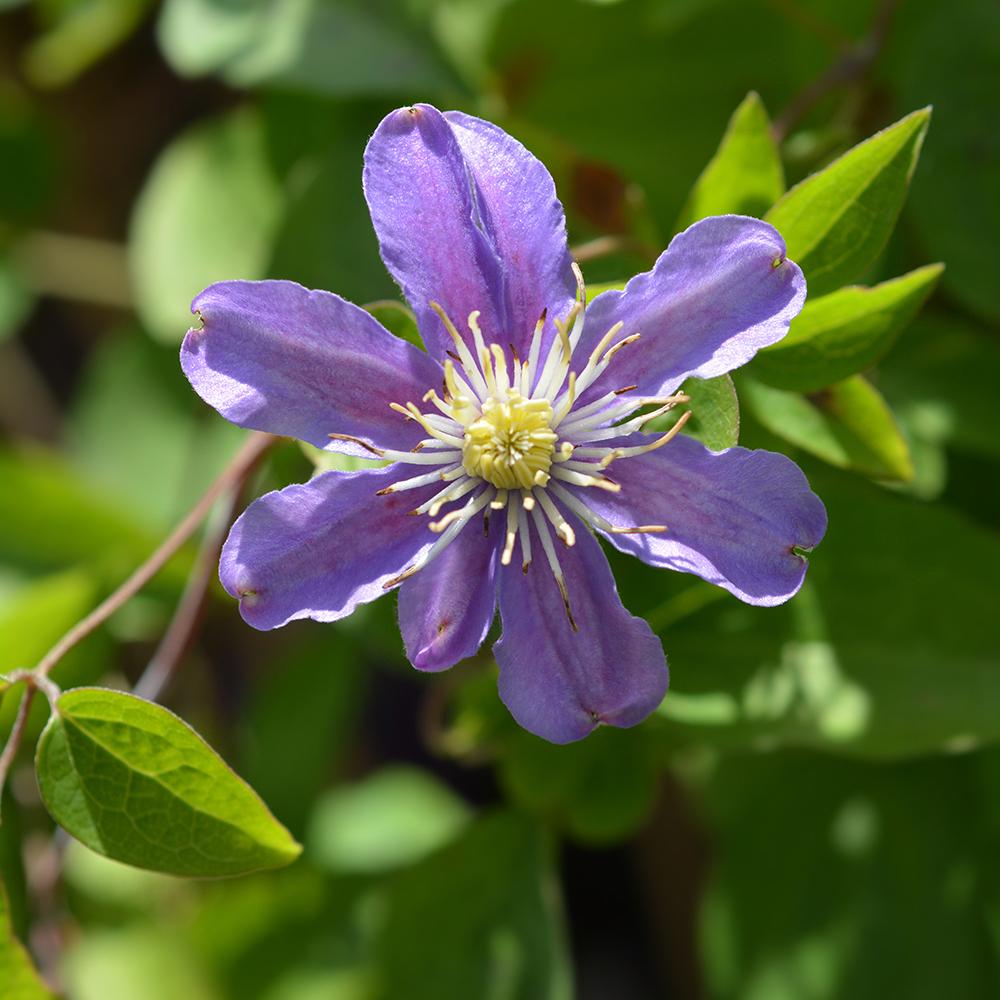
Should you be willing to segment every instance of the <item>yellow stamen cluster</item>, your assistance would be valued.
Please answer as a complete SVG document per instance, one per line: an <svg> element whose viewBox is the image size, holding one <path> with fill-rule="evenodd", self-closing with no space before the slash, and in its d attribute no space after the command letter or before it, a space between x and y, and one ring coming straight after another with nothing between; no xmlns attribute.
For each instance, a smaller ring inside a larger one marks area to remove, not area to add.
<svg viewBox="0 0 1000 1000"><path fill-rule="evenodd" d="M478 477L501 489L530 489L534 486L544 486L548 481L557 435L550 426L554 410L547 399L526 399L516 390L509 390L506 399L489 398L483 403L480 417L465 428L462 462L467 475Z"/></svg>

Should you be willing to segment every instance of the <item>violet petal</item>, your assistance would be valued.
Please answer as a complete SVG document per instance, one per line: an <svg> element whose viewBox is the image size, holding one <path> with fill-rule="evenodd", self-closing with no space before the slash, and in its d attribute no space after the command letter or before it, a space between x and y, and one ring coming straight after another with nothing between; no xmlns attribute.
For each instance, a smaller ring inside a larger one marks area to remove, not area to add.
<svg viewBox="0 0 1000 1000"><path fill-rule="evenodd" d="M534 561L525 575L517 563L499 570L499 601L504 633L493 649L500 668L499 694L519 725L553 743L567 743L585 737L599 722L624 727L638 724L658 706L668 686L668 673L662 645L645 620L631 615L621 604L608 562L596 540L574 515L563 512L576 531L576 544L568 548L556 541L573 615L580 631L572 630L557 582L541 550L537 534L533 540Z"/></svg>
<svg viewBox="0 0 1000 1000"><path fill-rule="evenodd" d="M625 324L612 343L639 332L640 340L621 349L597 383L582 398L583 404L607 391L636 384L636 396L672 393L689 375L709 379L745 365L758 350L783 338L806 298L805 280L798 266L785 258L785 244L777 230L763 221L732 215L703 219L676 236L651 270L631 278L623 291L608 291L598 296L589 307L579 353L590 353L616 321Z"/></svg>
<svg viewBox="0 0 1000 1000"><path fill-rule="evenodd" d="M468 338L467 319L471 311L480 311L479 323L486 342L514 346L524 357L541 310L547 306L554 314L564 310L575 291L566 246L563 214L547 169L520 144L491 124L453 112L446 117L430 105L423 104L391 112L378 127L365 151L364 187L384 262L416 312L421 332L431 352L442 359L453 343L429 302L439 302L463 336Z"/></svg>
<svg viewBox="0 0 1000 1000"><path fill-rule="evenodd" d="M321 448L373 457L358 445L329 438L331 432L361 437L379 447L409 451L424 435L420 426L389 409L389 402L418 401L428 388L441 384L441 367L425 353L389 333L370 314L330 292L309 290L289 281L228 281L210 286L196 298L191 309L201 316L203 327L190 330L181 347L181 366L198 394L225 417L240 426L295 437Z"/></svg>
<svg viewBox="0 0 1000 1000"><path fill-rule="evenodd" d="M683 433L658 450L611 464L607 474L622 487L617 495L589 488L572 488L588 506L617 527L664 524L668 531L657 534L610 534L612 545L653 565L691 573L726 589L747 603L769 606L783 603L797 592L803 581L808 561L794 549L811 549L821 541L826 529L826 510L797 465L781 453L735 447L716 454ZM652 440L652 435L631 435L628 444Z"/></svg>
<svg viewBox="0 0 1000 1000"><path fill-rule="evenodd" d="M309 481L266 494L253 502L234 524L220 556L220 578L227 592L239 599L243 619L258 629L273 629L300 617L332 622L351 613L358 604L369 602L386 593L382 585L408 567L435 539L425 518L409 516L409 511L433 494L435 486L380 497L376 493L409 472L396 464L383 469L347 473L327 472Z"/></svg>
<svg viewBox="0 0 1000 1000"><path fill-rule="evenodd" d="M485 638L494 617L496 606L496 583L495 579L497 539L495 530L485 537L479 517L472 520L442 554L414 576L404 582L400 589L398 610L400 628L409 661L418 669L428 671L443 670L476 653Z"/></svg>

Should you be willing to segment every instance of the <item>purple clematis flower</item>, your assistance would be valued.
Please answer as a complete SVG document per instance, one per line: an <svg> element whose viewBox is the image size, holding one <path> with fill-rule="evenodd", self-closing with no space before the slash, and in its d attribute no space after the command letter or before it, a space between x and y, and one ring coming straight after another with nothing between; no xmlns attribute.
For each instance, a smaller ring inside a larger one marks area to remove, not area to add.
<svg viewBox="0 0 1000 1000"><path fill-rule="evenodd" d="M796 465L781 454L735 448L716 454L685 435L643 433L650 420L687 400L677 391L685 379L725 374L784 336L805 298L805 280L773 227L750 217L705 218L676 237L651 270L586 305L582 279L567 250L564 214L546 167L497 126L467 115L421 105L394 111L380 124L365 150L364 188L385 263L416 313L426 353L391 335L367 312L335 295L285 281L223 282L204 290L192 305L202 324L188 332L181 351L182 368L200 396L237 425L295 437L321 448L390 461L387 467L357 472L328 472L257 499L236 522L222 552L220 578L251 626L269 630L301 617L331 622L398 586L400 628L408 657L418 670L439 671L477 652L499 607L503 634L495 646L501 698L521 726L557 744L580 739L600 723L631 727L659 705L669 682L664 652L649 624L625 610L595 533L648 563L695 574L758 606L780 604L800 589L807 565L799 551L813 548L825 534L826 512Z"/></svg>

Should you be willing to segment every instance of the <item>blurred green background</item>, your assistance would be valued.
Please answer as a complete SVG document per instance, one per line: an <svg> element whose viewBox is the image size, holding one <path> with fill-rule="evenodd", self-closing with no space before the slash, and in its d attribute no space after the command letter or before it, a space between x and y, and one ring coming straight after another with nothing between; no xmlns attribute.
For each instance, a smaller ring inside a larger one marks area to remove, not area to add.
<svg viewBox="0 0 1000 1000"><path fill-rule="evenodd" d="M538 153L555 175L588 282L614 281L646 268L682 222L687 197L742 99L755 90L770 113L789 185L908 112L933 103L933 119L900 223L867 284L940 260L947 265L932 299L867 376L891 409L863 428L804 423L800 409L823 401L740 380L741 443L785 451L800 463L829 509L830 527L799 597L781 609L752 609L704 583L612 557L624 603L660 631L672 670L672 692L647 724L557 749L517 729L498 701L488 653L441 676L420 676L404 661L390 597L335 626L299 622L270 635L252 632L219 589L162 700L206 736L305 845L304 858L286 870L225 883L184 882L117 866L52 833L24 751L4 803L0 864L14 927L48 977L75 1000L523 1000L989 998L1000 995L1000 586L1000 440L996 418L1000 369L1000 8L994 0L399 0L0 0L0 670L28 666L151 551L212 480L243 436L193 396L176 362L192 296L211 280L273 276L334 290L360 304L397 295L380 262L361 192L361 154L368 135L390 108L423 100L493 118ZM135 683L167 626L197 556L195 543L53 673L60 685ZM308 477L311 459L291 442L277 449L252 484L254 493ZM11 726L11 695L0 706L0 736Z"/></svg>

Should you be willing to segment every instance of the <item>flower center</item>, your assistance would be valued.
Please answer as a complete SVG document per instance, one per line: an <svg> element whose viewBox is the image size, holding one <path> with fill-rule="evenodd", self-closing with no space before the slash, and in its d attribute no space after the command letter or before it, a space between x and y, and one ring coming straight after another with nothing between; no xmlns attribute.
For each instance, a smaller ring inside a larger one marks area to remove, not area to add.
<svg viewBox="0 0 1000 1000"><path fill-rule="evenodd" d="M478 477L501 489L529 489L547 482L558 435L550 428L554 410L547 399L529 399L511 389L506 399L489 398L483 403L480 417L466 427L462 451L463 468L468 475Z"/></svg>

